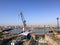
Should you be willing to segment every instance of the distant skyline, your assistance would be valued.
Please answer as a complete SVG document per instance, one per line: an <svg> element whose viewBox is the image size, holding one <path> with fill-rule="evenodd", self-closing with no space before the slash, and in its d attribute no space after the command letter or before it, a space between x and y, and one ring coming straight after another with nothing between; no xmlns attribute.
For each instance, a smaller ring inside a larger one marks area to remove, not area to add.
<svg viewBox="0 0 60 45"><path fill-rule="evenodd" d="M22 23L21 18L18 16L21 11L22 11L22 12L27 24L39 24L43 25L46 24L44 25L49 24L54 24L54 26L57 22L56 18L59 17L60 19L60 0L0 0L0 25L21 25ZM59 19L59 21L60 21L60 20Z"/></svg>

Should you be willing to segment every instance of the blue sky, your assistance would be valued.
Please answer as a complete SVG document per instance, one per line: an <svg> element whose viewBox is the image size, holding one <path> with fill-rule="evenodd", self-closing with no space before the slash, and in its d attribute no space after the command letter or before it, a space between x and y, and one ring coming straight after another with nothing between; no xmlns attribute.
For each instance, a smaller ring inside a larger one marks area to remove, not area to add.
<svg viewBox="0 0 60 45"><path fill-rule="evenodd" d="M14 25L18 24L22 24L21 18L18 16L19 12L21 12L22 11L26 21L27 21L27 24L56 24L56 18L59 17L60 19L60 1L58 0L0 0L0 24L3 25L9 25L13 24Z"/></svg>

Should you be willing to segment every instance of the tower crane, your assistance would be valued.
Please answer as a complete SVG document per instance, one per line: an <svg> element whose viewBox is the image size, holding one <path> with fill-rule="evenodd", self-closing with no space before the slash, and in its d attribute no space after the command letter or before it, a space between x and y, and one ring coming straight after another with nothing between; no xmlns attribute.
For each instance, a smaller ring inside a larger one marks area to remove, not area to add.
<svg viewBox="0 0 60 45"><path fill-rule="evenodd" d="M26 20L25 20L22 12L20 12L21 19L23 24L23 32L25 30L26 26Z"/></svg>

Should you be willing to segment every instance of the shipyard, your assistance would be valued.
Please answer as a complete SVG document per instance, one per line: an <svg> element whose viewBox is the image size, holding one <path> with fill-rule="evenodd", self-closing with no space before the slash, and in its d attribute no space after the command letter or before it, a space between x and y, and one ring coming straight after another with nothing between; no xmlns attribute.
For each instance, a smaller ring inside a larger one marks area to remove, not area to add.
<svg viewBox="0 0 60 45"><path fill-rule="evenodd" d="M0 45L60 45L60 1L58 0L0 0Z"/></svg>
<svg viewBox="0 0 60 45"><path fill-rule="evenodd" d="M59 22L59 18L57 16L57 26L47 25L41 25L43 26L39 25L38 26L32 25L33 26L29 25L31 26L26 26L26 21L23 17L23 14L21 14L22 12L20 14L22 21L23 25L21 26L15 26L17 25L13 26L0 26L0 45L58 45L60 44L60 31ZM53 43L54 43L55 44L53 44Z"/></svg>

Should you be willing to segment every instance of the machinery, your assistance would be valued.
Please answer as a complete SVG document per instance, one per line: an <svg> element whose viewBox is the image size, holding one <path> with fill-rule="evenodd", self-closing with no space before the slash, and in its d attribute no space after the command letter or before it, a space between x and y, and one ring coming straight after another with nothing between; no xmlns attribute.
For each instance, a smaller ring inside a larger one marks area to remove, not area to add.
<svg viewBox="0 0 60 45"><path fill-rule="evenodd" d="M21 18L23 25L23 31L18 35L20 36L21 35L26 36L30 33L32 32L28 30L25 30L26 26L26 20L25 20L23 15L21 11L20 13Z"/></svg>
<svg viewBox="0 0 60 45"><path fill-rule="evenodd" d="M59 40L57 39L60 39L60 33L59 35L57 31L52 28L54 27L49 26L52 31L55 38L55 39Z"/></svg>
<svg viewBox="0 0 60 45"><path fill-rule="evenodd" d="M22 20L23 26L23 32L26 27L26 20L25 20L23 15L21 11L20 14Z"/></svg>

